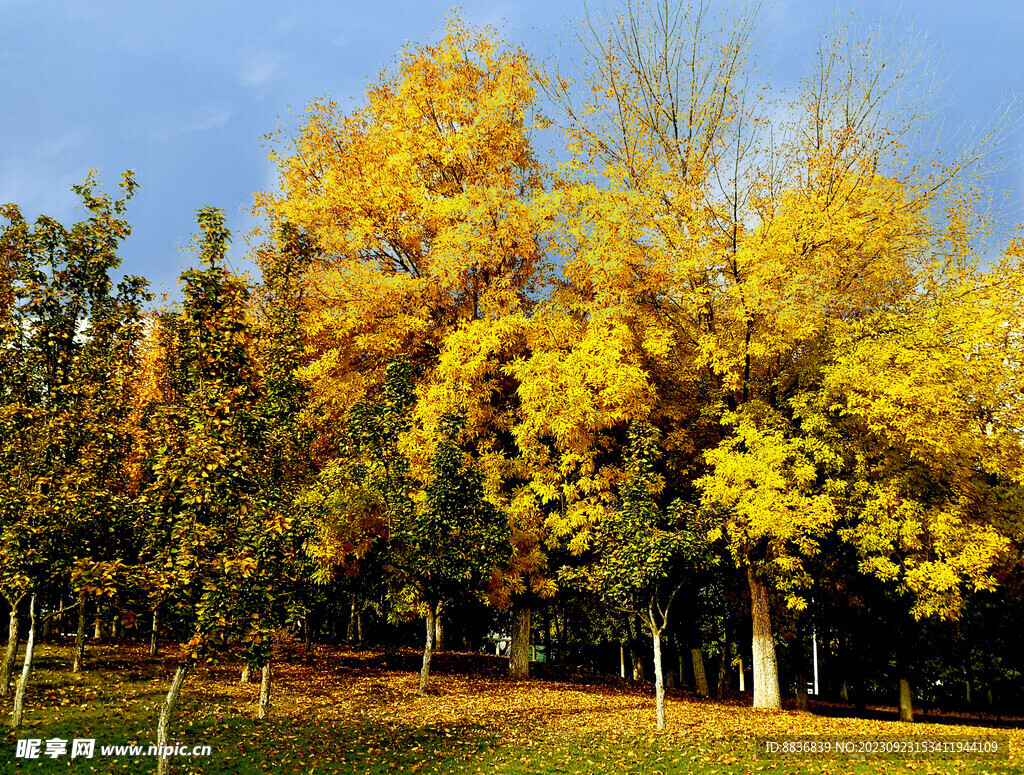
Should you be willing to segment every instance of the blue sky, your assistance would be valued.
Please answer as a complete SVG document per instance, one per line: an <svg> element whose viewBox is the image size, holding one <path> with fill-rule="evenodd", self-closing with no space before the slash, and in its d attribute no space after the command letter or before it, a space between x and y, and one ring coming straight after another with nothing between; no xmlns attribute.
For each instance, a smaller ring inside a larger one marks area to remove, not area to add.
<svg viewBox="0 0 1024 775"><path fill-rule="evenodd" d="M149 277L155 290L176 292L178 272L191 258L181 252L195 230L195 210L208 204L224 208L235 235L231 265L247 269L245 240L253 191L271 186L275 178L261 139L279 125L294 126L304 106L314 97L329 94L342 106L359 104L367 81L392 62L404 43L430 40L443 24L450 2L383 0L373 3L316 0L223 2L216 1L0 0L0 202L18 203L29 217L45 212L69 224L79 216L69 186L95 167L110 191L125 168L135 169L141 188L127 214L135 232L122 249L124 271ZM816 43L818 27L837 9L867 24L881 20L925 34L935 54L947 129L952 133L972 121L984 123L1015 97L1024 98L1024 3L1020 0L909 0L901 4L871 0L783 0L769 5L764 52L782 83L796 79ZM473 24L494 24L505 37L540 58L571 53L572 27L582 19L583 4L577 0L506 0L502 2L465 2L459 12ZM1000 154L1006 169L991 181L998 190L1015 189L1005 207L1013 220L1024 221L1024 108L1019 101L1012 109L1014 120Z"/></svg>

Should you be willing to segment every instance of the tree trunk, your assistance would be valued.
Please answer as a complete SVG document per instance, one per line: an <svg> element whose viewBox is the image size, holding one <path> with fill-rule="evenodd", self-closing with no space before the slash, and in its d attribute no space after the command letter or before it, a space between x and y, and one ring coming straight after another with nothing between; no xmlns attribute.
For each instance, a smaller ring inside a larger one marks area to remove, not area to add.
<svg viewBox="0 0 1024 775"><path fill-rule="evenodd" d="M439 608L435 621L435 648L438 652L444 650L444 630L442 621L443 616Z"/></svg>
<svg viewBox="0 0 1024 775"><path fill-rule="evenodd" d="M774 644L767 589L756 573L752 566L748 566L747 572L751 598L751 608L753 624L753 637L752 641L754 692L753 708L776 710L781 709L781 704L775 648Z"/></svg>
<svg viewBox="0 0 1024 775"><path fill-rule="evenodd" d="M265 719L269 718L270 704L270 697L272 674L272 667L269 658L262 670L262 675L261 679L258 718Z"/></svg>
<svg viewBox="0 0 1024 775"><path fill-rule="evenodd" d="M102 622L100 616L98 611L94 623L94 638L98 643L102 638L103 633L102 626Z"/></svg>
<svg viewBox="0 0 1024 775"><path fill-rule="evenodd" d="M435 617L436 619L436 609L435 604L431 603L427 605L426 628L426 640L422 664L419 681L418 694L423 697L427 693L429 685L429 674L436 630Z"/></svg>
<svg viewBox="0 0 1024 775"><path fill-rule="evenodd" d="M801 671L797 673L795 677L796 681L796 709L799 711L805 711L809 710L809 699L807 685L807 679L806 674Z"/></svg>
<svg viewBox="0 0 1024 775"><path fill-rule="evenodd" d="M74 658L72 670L73 673L79 673L83 671L84 667L85 636L86 623L85 606L85 599L80 599L78 612Z"/></svg>
<svg viewBox="0 0 1024 775"><path fill-rule="evenodd" d="M722 650L718 673L716 695L718 700L722 700L726 691L728 664L729 652L730 650L728 641L726 641Z"/></svg>
<svg viewBox="0 0 1024 775"><path fill-rule="evenodd" d="M247 661L243 666L240 677L240 684L247 684L251 683L251 666Z"/></svg>
<svg viewBox="0 0 1024 775"><path fill-rule="evenodd" d="M23 665L22 674L16 689L13 705L11 727L18 730L22 725L24 710L24 700L31 671L36 630L36 596L34 592L30 599L30 625Z"/></svg>
<svg viewBox="0 0 1024 775"><path fill-rule="evenodd" d="M635 647L630 650L632 667L632 677L634 681L643 682L644 680L644 664L642 656L638 648Z"/></svg>
<svg viewBox="0 0 1024 775"><path fill-rule="evenodd" d="M664 730L666 726L665 707L665 689L662 662L661 639L661 631L652 620L649 624L652 637L653 645L654 669L656 708L656 721L658 730Z"/></svg>
<svg viewBox="0 0 1024 775"><path fill-rule="evenodd" d="M11 610L9 620L9 630L6 650L0 665L0 696L6 696L10 691L10 683L17 657L19 637L19 625L18 608L25 595L21 595L11 603Z"/></svg>
<svg viewBox="0 0 1024 775"><path fill-rule="evenodd" d="M840 682L839 697L843 703L849 703L849 694L848 683L845 679Z"/></svg>
<svg viewBox="0 0 1024 775"><path fill-rule="evenodd" d="M620 677L625 679L626 675L625 646L620 643Z"/></svg>
<svg viewBox="0 0 1024 775"><path fill-rule="evenodd" d="M695 692L698 696L704 697L708 697L709 693L705 670L702 650L699 648L691 648L691 660L693 668Z"/></svg>
<svg viewBox="0 0 1024 775"><path fill-rule="evenodd" d="M908 679L901 678L899 684L899 720L905 722L913 722L914 718L913 713L911 685Z"/></svg>
<svg viewBox="0 0 1024 775"><path fill-rule="evenodd" d="M362 617L362 612L361 608L357 610L356 619L356 637L357 643L362 644L363 640Z"/></svg>
<svg viewBox="0 0 1024 775"><path fill-rule="evenodd" d="M529 608L521 605L513 605L513 621L509 660L509 674L512 679L521 680L529 678L530 619L531 613Z"/></svg>
<svg viewBox="0 0 1024 775"><path fill-rule="evenodd" d="M739 685L739 691L742 693L746 691L745 684L745 667L742 652L738 657Z"/></svg>
<svg viewBox="0 0 1024 775"><path fill-rule="evenodd" d="M158 606L153 608L152 617L151 636L150 641L149 654L150 658L154 658L158 655L159 647L158 643L159 621L158 614L159 608Z"/></svg>
<svg viewBox="0 0 1024 775"><path fill-rule="evenodd" d="M157 744L158 748L157 775L167 775L170 770L170 758L159 754L167 749L169 737L169 729L173 713L179 700L182 687L190 668L190 663L184 662L179 664L173 680L160 712L157 730Z"/></svg>
<svg viewBox="0 0 1024 775"><path fill-rule="evenodd" d="M47 641L52 637L55 624L55 617L52 615L45 617L42 623L42 629L40 635L42 640Z"/></svg>
<svg viewBox="0 0 1024 775"><path fill-rule="evenodd" d="M351 644L355 639L358 613L357 606L357 599L354 593L351 595L350 608L350 612L346 636L346 642Z"/></svg>

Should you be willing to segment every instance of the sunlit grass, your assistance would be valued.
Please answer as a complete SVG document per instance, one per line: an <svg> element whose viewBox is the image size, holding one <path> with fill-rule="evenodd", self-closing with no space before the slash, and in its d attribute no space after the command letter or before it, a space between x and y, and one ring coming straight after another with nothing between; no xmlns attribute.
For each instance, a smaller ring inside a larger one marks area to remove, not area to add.
<svg viewBox="0 0 1024 775"><path fill-rule="evenodd" d="M239 685L237 664L202 667L189 679L173 729L173 740L186 746L210 745L211 756L199 758L175 757L176 773L645 773L757 773L1023 772L1020 756L1022 730L928 724L908 725L883 720L836 718L796 712L759 713L740 702L716 703L675 694L668 700L669 731L654 732L652 701L648 687L582 674L516 684L504 678L502 661L484 656L438 654L431 697L416 697L416 655L408 652L357 651L316 647L308 654L293 648L278 667L272 720L255 720L258 685ZM140 648L107 646L93 650L89 671L78 677L67 672L71 649L43 646L28 699L26 726L16 734L5 729L0 754L0 771L146 772L156 768L152 757L100 753L102 745L149 745L154 742L157 711L171 678L173 659L150 660ZM1015 754L1008 760L920 760L908 762L894 759L772 760L757 758L753 741L758 734L882 735L1008 735ZM95 738L94 758L15 759L17 738Z"/></svg>

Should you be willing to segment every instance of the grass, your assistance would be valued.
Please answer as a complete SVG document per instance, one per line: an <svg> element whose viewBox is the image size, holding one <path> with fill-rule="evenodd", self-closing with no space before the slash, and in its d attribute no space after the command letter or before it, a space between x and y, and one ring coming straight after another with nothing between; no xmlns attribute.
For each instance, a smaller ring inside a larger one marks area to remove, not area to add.
<svg viewBox="0 0 1024 775"><path fill-rule="evenodd" d="M719 704L673 692L668 701L669 730L655 733L650 688L629 682L564 671L522 684L504 679L504 661L483 655L436 654L432 695L416 697L417 654L316 647L308 653L290 648L276 669L273 719L261 722L255 719L258 685L239 685L237 665L203 666L188 679L171 737L186 746L209 745L209 757L174 757L176 773L454 773L472 775L479 773L697 773L1024 773L1024 730L965 724L902 724L875 716L864 719L792 711L754 712L743 698ZM141 745L144 749L155 740L155 719L175 666L172 658L150 659L140 647L129 645L94 647L88 671L79 677L69 674L70 646L43 645L27 699L26 725L17 734L6 728L0 743L0 772L146 772L155 770L155 757L101 751L101 746ZM754 750L755 735L915 736L1004 735L1011 741L1011 756L1005 760L916 759L847 757L824 760L758 758ZM96 739L94 758L15 758L17 739ZM9 712L10 698L5 698L0 711Z"/></svg>

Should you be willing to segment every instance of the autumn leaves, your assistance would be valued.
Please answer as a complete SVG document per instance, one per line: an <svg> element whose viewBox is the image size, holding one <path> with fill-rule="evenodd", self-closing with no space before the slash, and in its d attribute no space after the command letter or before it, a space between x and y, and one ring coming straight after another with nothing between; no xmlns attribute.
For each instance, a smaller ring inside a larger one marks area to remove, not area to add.
<svg viewBox="0 0 1024 775"><path fill-rule="evenodd" d="M511 552L495 559L486 591L495 603L526 606L557 593L559 570L549 559L557 546L569 548L568 567L600 563L611 545L689 530L749 580L756 598L773 589L799 610L825 565L824 546L842 546L858 572L874 574L911 595L914 614L955 616L964 589L991 587L1015 535L1007 517L1021 482L1018 301L1020 244L991 265L980 265L969 243L983 224L962 205L971 170L960 160L924 176L900 146L914 127L891 102L903 86L884 60L835 55L849 40L823 40L819 65L781 124L760 110L749 63L757 13L717 20L707 7L629 5L618 17L591 26L590 62L571 79L540 76L527 55L453 19L436 44L406 49L397 67L370 84L364 106L345 116L331 101L314 102L294 143L276 146L281 187L258 198L270 221L298 229L317 249L305 281L303 322L310 361L302 376L311 387L316 431L328 441L344 432L354 407L379 395L388 365L404 358L416 376L407 424L394 449L408 465L411 509L424 509L438 455L456 440L468 466L481 474L482 500L502 514ZM654 510L633 536L611 532L629 480L629 429L651 428L659 447L644 491ZM542 165L532 143L552 123L539 115L542 94L565 134L558 167ZM755 649L773 649L768 621L758 621ZM664 581L687 571L667 561L650 571ZM456 436L440 433L453 416L460 419ZM763 695L777 705L777 685Z"/></svg>

